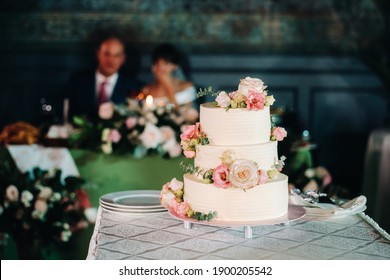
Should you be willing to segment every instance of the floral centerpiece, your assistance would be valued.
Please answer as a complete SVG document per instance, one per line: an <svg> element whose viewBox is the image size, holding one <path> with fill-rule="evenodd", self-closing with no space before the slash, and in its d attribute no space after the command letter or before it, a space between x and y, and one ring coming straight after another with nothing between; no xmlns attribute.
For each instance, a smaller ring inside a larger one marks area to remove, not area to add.
<svg viewBox="0 0 390 280"><path fill-rule="evenodd" d="M152 100L147 103L141 100L129 99L126 104L115 105L109 102L100 105L99 112L97 120L91 120L78 116L74 117L74 123L78 129L70 137L71 146L76 147L88 148L100 151L106 154L110 154L114 152L121 153L131 153L137 158L141 158L149 154L157 154L167 158L180 156L182 151L180 144L180 134L184 126L195 122L198 118L198 114L197 110L193 108L183 107L177 109L165 104L164 105L154 104Z"/></svg>
<svg viewBox="0 0 390 280"><path fill-rule="evenodd" d="M10 158L6 154L6 150L2 149L1 153L0 174L0 239L4 244L8 236L12 236L17 245L19 257L23 259L36 259L43 258L41 248L55 246L69 241L74 233L87 228L90 224L95 222L96 216L96 208L92 207L89 197L84 189L84 180L78 177L68 177L61 181L61 170L50 172L41 170L37 168L27 173L21 173Z"/></svg>

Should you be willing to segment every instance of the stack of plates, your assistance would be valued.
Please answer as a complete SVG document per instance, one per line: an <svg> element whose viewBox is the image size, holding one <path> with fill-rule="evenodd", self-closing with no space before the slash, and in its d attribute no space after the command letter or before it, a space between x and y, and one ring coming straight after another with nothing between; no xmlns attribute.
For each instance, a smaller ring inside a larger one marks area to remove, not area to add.
<svg viewBox="0 0 390 280"><path fill-rule="evenodd" d="M154 214L159 214L168 210L160 205L160 191L150 190L139 190L135 191L127 191L110 193L102 196L99 201L100 205L105 211L118 213L125 214L137 215Z"/></svg>

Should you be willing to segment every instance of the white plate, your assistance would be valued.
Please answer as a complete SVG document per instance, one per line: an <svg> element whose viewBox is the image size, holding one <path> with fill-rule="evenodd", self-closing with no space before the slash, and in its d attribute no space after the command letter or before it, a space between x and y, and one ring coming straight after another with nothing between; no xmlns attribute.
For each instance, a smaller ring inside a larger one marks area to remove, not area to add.
<svg viewBox="0 0 390 280"><path fill-rule="evenodd" d="M280 217L272 219L265 220L251 221L219 221L215 220L207 221L199 221L195 219L191 218L183 217L178 216L177 214L170 210L168 210L170 215L180 220L193 223L200 224L215 226L221 226L234 227L245 226L268 225L282 224L294 221L299 219L305 216L306 212L305 208L301 206L289 204L288 208L288 212L284 215Z"/></svg>
<svg viewBox="0 0 390 280"><path fill-rule="evenodd" d="M116 210L112 210L104 208L103 209L102 207L103 211L108 212L113 214L117 214L131 216L135 216L158 215L165 214L166 211L150 212L127 212Z"/></svg>
<svg viewBox="0 0 390 280"><path fill-rule="evenodd" d="M160 199L160 191L154 190L135 190L133 191L128 191L116 192L107 194L100 197L100 202L104 203L105 205L109 205L113 207L117 207L133 209L148 209L161 208Z"/></svg>
<svg viewBox="0 0 390 280"><path fill-rule="evenodd" d="M100 205L103 209L107 209L113 211L125 212L132 213L144 213L161 212L165 212L168 210L163 207L159 208L143 209L122 208L118 207L114 207L109 205L103 204L105 203L100 202Z"/></svg>

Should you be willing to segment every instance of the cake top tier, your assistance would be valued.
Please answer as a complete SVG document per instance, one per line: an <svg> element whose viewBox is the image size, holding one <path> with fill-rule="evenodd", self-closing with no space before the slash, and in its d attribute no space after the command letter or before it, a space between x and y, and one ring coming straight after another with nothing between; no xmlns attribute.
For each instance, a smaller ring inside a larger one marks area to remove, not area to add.
<svg viewBox="0 0 390 280"><path fill-rule="evenodd" d="M235 109L225 110L227 109L212 106L212 103L201 104L200 111L200 126L202 130L208 137L210 144L215 145L249 145L265 143L270 141L271 124L269 107L266 107L261 110Z"/></svg>

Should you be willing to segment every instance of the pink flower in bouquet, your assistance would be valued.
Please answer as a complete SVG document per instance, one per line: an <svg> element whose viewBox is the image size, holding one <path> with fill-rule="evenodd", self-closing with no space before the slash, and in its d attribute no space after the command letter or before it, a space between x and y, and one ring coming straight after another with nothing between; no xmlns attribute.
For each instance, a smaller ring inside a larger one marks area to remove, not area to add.
<svg viewBox="0 0 390 280"><path fill-rule="evenodd" d="M246 96L251 93L249 91L251 90L262 94L267 95L267 92L265 91L266 87L261 79L246 77L245 79L241 79L240 82L238 89L238 92Z"/></svg>
<svg viewBox="0 0 390 280"><path fill-rule="evenodd" d="M220 107L225 108L229 106L231 101L231 99L228 94L225 91L221 91L218 95L216 99L216 101Z"/></svg>
<svg viewBox="0 0 390 280"><path fill-rule="evenodd" d="M37 200L36 201L34 206L35 210L36 210L43 214L47 212L48 206L45 200L39 199Z"/></svg>
<svg viewBox="0 0 390 280"><path fill-rule="evenodd" d="M112 118L114 113L114 104L110 102L105 102L107 103L104 103L99 106L99 110L98 114L101 119L107 120Z"/></svg>
<svg viewBox="0 0 390 280"><path fill-rule="evenodd" d="M249 94L247 98L247 109L256 111L258 110L262 110L264 107L265 98L263 94L250 90L249 89Z"/></svg>
<svg viewBox="0 0 390 280"><path fill-rule="evenodd" d="M131 129L135 127L137 123L137 118L135 117L128 117L126 120L125 124L126 124L127 129Z"/></svg>
<svg viewBox="0 0 390 280"><path fill-rule="evenodd" d="M154 125L150 123L147 123L143 132L140 136L139 138L144 146L148 149L150 148L154 148L154 149L162 142L163 138L163 137L159 128Z"/></svg>
<svg viewBox="0 0 390 280"><path fill-rule="evenodd" d="M268 174L266 170L259 170L258 173L259 177L258 182L259 185L265 184L268 180L269 179Z"/></svg>
<svg viewBox="0 0 390 280"><path fill-rule="evenodd" d="M181 155L182 151L181 145L179 143L175 142L175 144L171 146L167 149L169 156L173 158L173 157L177 157Z"/></svg>
<svg viewBox="0 0 390 280"><path fill-rule="evenodd" d="M223 164L221 164L221 165L214 169L213 173L212 178L216 187L224 188L228 188L232 185L231 184L228 180L229 168L227 165Z"/></svg>
<svg viewBox="0 0 390 280"><path fill-rule="evenodd" d="M274 127L271 133L271 138L272 140L281 141L287 136L287 133L285 129L281 127Z"/></svg>
<svg viewBox="0 0 390 280"><path fill-rule="evenodd" d="M195 157L196 153L195 151L190 151L184 150L183 152L186 158L191 158Z"/></svg>
<svg viewBox="0 0 390 280"><path fill-rule="evenodd" d="M13 202L17 201L19 198L19 192L16 186L12 185L9 185L6 190L6 197L8 201Z"/></svg>
<svg viewBox="0 0 390 280"><path fill-rule="evenodd" d="M197 123L193 125L189 125L184 128L184 130L180 136L181 140L188 140L193 139L198 137L200 130L200 124L198 121Z"/></svg>
<svg viewBox="0 0 390 280"><path fill-rule="evenodd" d="M108 140L109 142L118 143L120 141L121 137L121 136L120 132L116 129L112 129L111 131L110 129L110 132L108 136Z"/></svg>
<svg viewBox="0 0 390 280"><path fill-rule="evenodd" d="M181 217L185 217L188 210L189 210L189 206L188 206L187 202L183 202L179 203L174 199L173 199L170 204L169 207L171 209L179 216Z"/></svg>
<svg viewBox="0 0 390 280"><path fill-rule="evenodd" d="M167 142L171 140L171 139L175 140L175 132L171 127L167 126L161 126L160 129L163 139L164 142Z"/></svg>

